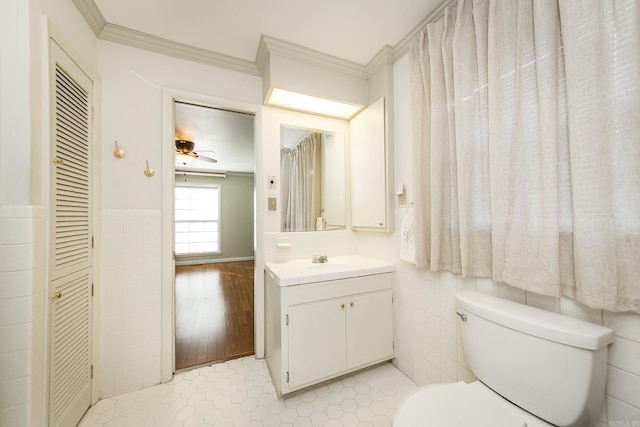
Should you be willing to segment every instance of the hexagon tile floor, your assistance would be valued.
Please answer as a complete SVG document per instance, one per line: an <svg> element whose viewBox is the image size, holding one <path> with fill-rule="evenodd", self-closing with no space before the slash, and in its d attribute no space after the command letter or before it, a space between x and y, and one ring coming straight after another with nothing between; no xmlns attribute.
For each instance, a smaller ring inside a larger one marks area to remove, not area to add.
<svg viewBox="0 0 640 427"><path fill-rule="evenodd" d="M203 426L267 427L332 426L338 427L391 426L396 407L406 394L418 387L389 362L283 399L278 399L264 360L258 360L252 356L176 374L171 382L132 392L100 401L86 413L79 426L120 427L180 427Z"/></svg>

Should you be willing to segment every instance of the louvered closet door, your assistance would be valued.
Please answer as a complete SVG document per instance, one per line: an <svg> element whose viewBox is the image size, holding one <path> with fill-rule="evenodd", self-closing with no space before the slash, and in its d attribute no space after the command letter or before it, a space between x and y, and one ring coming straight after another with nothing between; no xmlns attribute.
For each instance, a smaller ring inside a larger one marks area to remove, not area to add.
<svg viewBox="0 0 640 427"><path fill-rule="evenodd" d="M50 323L50 393L49 426L76 426L91 403L91 320L92 304L91 289L92 277L91 179L90 162L92 82L53 40L51 44L52 64L52 141L50 275L51 316Z"/></svg>

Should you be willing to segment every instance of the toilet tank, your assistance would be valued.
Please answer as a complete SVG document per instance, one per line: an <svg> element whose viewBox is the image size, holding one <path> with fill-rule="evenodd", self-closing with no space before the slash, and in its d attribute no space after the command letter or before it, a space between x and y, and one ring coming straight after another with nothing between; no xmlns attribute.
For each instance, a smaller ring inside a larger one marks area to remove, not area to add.
<svg viewBox="0 0 640 427"><path fill-rule="evenodd" d="M598 418L604 397L607 363L607 347L613 340L614 334L611 329L598 325L477 292L464 291L456 294L457 311L460 318L462 338L467 363L478 379L506 399L548 422L558 426L591 426Z"/></svg>

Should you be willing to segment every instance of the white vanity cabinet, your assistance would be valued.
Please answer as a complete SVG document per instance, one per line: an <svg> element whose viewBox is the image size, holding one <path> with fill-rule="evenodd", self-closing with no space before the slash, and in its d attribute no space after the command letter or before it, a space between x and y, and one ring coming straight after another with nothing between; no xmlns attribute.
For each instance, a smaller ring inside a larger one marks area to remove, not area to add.
<svg viewBox="0 0 640 427"><path fill-rule="evenodd" d="M394 358L392 295L393 272L340 279L300 284L292 286L281 286L272 275L266 273L266 359L277 391L282 395L346 373Z"/></svg>

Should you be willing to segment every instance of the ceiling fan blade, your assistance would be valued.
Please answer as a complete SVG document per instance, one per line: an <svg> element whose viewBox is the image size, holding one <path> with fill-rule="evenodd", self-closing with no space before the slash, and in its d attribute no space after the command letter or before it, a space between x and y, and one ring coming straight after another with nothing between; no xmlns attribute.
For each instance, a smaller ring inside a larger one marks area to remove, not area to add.
<svg viewBox="0 0 640 427"><path fill-rule="evenodd" d="M218 161L216 159L202 155L199 155L199 153L197 159L203 161L211 163L217 163Z"/></svg>

